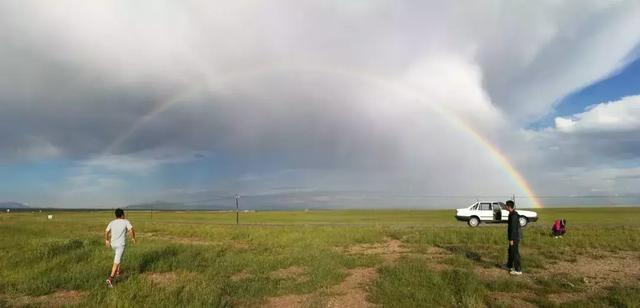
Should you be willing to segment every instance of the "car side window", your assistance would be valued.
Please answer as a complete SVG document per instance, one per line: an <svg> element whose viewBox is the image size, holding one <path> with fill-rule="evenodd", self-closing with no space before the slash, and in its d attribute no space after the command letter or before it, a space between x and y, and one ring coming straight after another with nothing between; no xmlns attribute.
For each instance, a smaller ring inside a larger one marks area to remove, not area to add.
<svg viewBox="0 0 640 308"><path fill-rule="evenodd" d="M492 209L495 211L500 209L501 208L499 203L498 202L494 202L496 203L493 203L493 205Z"/></svg>
<svg viewBox="0 0 640 308"><path fill-rule="evenodd" d="M489 203L480 203L480 208L478 209L485 211L485 210L489 210L490 212L491 208L491 204Z"/></svg>
<svg viewBox="0 0 640 308"><path fill-rule="evenodd" d="M506 205L505 204L501 202L502 203L499 203L501 210L507 210L506 207Z"/></svg>

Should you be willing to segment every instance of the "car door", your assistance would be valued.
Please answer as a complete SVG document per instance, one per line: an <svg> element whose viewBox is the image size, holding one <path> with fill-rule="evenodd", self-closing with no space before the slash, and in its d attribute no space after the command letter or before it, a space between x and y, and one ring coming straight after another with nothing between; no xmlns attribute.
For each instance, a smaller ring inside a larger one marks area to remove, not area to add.
<svg viewBox="0 0 640 308"><path fill-rule="evenodd" d="M502 220L502 210L500 207L500 202L493 202L491 205L491 209L493 212L493 221L495 221L497 222Z"/></svg>
<svg viewBox="0 0 640 308"><path fill-rule="evenodd" d="M491 204L490 202L480 202L478 206L478 216L480 217L481 221L493 221L493 213L492 209Z"/></svg>
<svg viewBox="0 0 640 308"><path fill-rule="evenodd" d="M509 213L506 208L506 204L502 202L499 202L499 204L502 214L502 219L500 219L504 222L508 221L508 217Z"/></svg>

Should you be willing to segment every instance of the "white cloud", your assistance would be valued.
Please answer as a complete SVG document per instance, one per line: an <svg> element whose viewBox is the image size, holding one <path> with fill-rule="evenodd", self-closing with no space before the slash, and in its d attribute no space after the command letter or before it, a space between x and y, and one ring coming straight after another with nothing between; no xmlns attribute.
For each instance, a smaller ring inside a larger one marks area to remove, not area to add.
<svg viewBox="0 0 640 308"><path fill-rule="evenodd" d="M574 130L576 122L570 118L556 117L555 120L555 125L557 130L564 132L570 132Z"/></svg>
<svg viewBox="0 0 640 308"><path fill-rule="evenodd" d="M570 133L600 133L623 132L630 132L640 130L640 96L633 96L625 97L618 101L606 102L591 106L584 112L567 117L557 117L555 120L556 129L561 132Z"/></svg>
<svg viewBox="0 0 640 308"><path fill-rule="evenodd" d="M496 6L501 9L495 11L489 10L489 16L495 17L489 25L477 25L484 36L478 51L479 61L485 73L485 85L494 102L519 121L532 122L552 111L552 107L564 96L614 73L627 63L629 54L637 45L640 38L640 32L628 30L640 28L640 3L635 1L602 2L604 1L542 1L530 2L508 1ZM486 17L478 19L486 23Z"/></svg>

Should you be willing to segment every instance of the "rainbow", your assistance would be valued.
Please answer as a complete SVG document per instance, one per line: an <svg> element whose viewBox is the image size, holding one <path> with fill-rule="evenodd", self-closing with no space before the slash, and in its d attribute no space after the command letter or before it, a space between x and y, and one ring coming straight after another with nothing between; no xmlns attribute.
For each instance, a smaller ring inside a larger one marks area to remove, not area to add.
<svg viewBox="0 0 640 308"><path fill-rule="evenodd" d="M218 80L216 84L230 83L248 77L270 72L280 71L289 72L318 72L359 78L377 84L420 102L425 102L418 93L409 87L371 73L326 66L293 65L272 65L259 67L253 70L236 73L228 75L222 80ZM435 104L427 104L432 110L438 113L464 132L486 149L493 159L498 162L526 195L534 208L543 208L543 206L522 174L517 170L506 156L501 152L499 148L454 113ZM203 82L202 84L194 85L158 103L154 108L129 127L102 151L101 155L109 154L148 122L156 117L171 107L178 104L193 95L198 91L211 88L208 84Z"/></svg>
<svg viewBox="0 0 640 308"><path fill-rule="evenodd" d="M459 124L469 135L473 136L475 140L485 147L494 158L506 171L524 192L534 208L543 208L542 204L537 197L528 183L523 176L513 165L504 154L500 151L498 147L493 144L483 136L469 126L461 122Z"/></svg>

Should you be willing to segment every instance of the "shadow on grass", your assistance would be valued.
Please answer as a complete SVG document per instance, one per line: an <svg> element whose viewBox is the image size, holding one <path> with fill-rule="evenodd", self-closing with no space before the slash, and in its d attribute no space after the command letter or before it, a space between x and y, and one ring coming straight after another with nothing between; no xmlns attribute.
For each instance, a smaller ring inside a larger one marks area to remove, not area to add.
<svg viewBox="0 0 640 308"><path fill-rule="evenodd" d="M495 258L491 259L483 258L483 254L473 249L464 246L456 245L444 245L439 247L447 250L454 255L462 257L472 262L476 265L485 268L491 268L493 267L502 268L503 264L495 261ZM523 268L534 269L544 269L545 265L548 261L545 257L535 253L529 253L523 254L521 251L521 261ZM505 247L504 252L505 261L506 263L507 251Z"/></svg>
<svg viewBox="0 0 640 308"><path fill-rule="evenodd" d="M483 259L481 254L478 252L473 250L466 247L455 245L446 245L444 246L439 246L455 255L463 257L477 265L487 268L492 267L500 267L501 265L494 262Z"/></svg>

